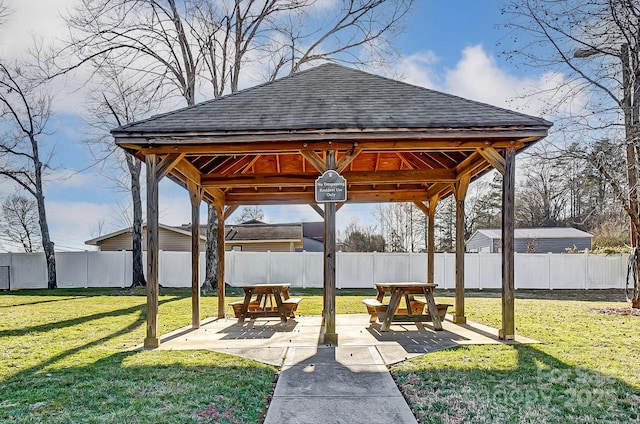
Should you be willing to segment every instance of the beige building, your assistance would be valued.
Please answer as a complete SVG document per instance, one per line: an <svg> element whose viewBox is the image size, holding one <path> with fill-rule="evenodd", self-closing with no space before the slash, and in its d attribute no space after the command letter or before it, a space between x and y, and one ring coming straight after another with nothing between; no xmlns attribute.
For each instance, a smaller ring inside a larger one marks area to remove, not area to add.
<svg viewBox="0 0 640 424"><path fill-rule="evenodd" d="M303 249L303 224L280 224L248 223L250 224L226 225L225 247L227 251L233 250L238 251L253 251L292 252ZM175 227L159 224L159 249L165 251L191 251L191 229L190 225ZM109 251L132 250L131 228L121 230L86 241L85 244L96 246L102 251ZM206 229L204 225L201 229L200 242L200 251L205 252ZM146 226L143 225L143 233L142 247L145 252L147 247L146 236Z"/></svg>
<svg viewBox="0 0 640 424"><path fill-rule="evenodd" d="M191 232L178 227L173 227L161 224L159 226L159 249L165 251L191 251ZM99 251L109 251L132 250L132 238L131 233L132 229L130 227L86 241L85 244L90 245L97 246ZM145 252L147 245L146 232L146 225L143 224L142 233L142 247ZM201 234L200 241L200 249L204 252L206 238Z"/></svg>

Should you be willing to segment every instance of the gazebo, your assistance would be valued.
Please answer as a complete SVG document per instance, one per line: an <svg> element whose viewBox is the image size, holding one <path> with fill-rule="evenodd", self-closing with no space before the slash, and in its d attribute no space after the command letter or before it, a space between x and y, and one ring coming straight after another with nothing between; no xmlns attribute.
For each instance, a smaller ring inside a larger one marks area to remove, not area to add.
<svg viewBox="0 0 640 424"><path fill-rule="evenodd" d="M502 234L502 326L499 332L500 339L513 339L515 333L514 316L514 193L516 152L545 137L552 124L546 120L408 84L334 64L325 64L302 72L216 99L123 126L112 131L116 143L146 163L147 187L147 333L144 343L146 347L159 347L158 322L158 181L166 176L188 189L192 207L192 291L192 327L200 327L199 240L199 208L202 200L214 204L218 218L218 318L225 316L224 252L224 221L239 205L310 204L325 220L324 277L324 341L338 343L335 327L335 213L343 203L326 202L323 209L315 202L314 189L315 180L327 170L335 170L347 180L347 202L414 202L428 217L427 282L434 282L434 216L438 200L453 195L456 201L456 270L454 323L465 323L464 296L464 202L469 183L493 167L503 175Z"/></svg>

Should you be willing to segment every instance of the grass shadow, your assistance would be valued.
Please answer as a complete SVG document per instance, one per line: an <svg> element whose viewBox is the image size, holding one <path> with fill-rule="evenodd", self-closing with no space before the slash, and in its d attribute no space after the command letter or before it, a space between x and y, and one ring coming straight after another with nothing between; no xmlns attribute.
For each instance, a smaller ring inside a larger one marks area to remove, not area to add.
<svg viewBox="0 0 640 424"><path fill-rule="evenodd" d="M268 396L271 391L275 370L271 367L228 355L211 352L190 352L188 356L183 352L143 352L118 353L100 359L90 365L55 369L43 373L33 369L23 371L4 381L0 389L0 422L35 422L58 423L82 422L103 423L125 422L146 423L170 422L185 423L260 423L265 412Z"/></svg>
<svg viewBox="0 0 640 424"><path fill-rule="evenodd" d="M566 363L531 345L503 345L497 346L456 347L442 353L447 357L446 362L437 362L424 357L392 369L392 374L411 406L420 423L462 422L481 423L506 422L536 422L555 423L578 422L638 422L640 411L639 404L640 390L618 379L594 370ZM465 359L469 353L473 355L491 354L495 357L490 366L476 365L464 366L475 361Z"/></svg>
<svg viewBox="0 0 640 424"><path fill-rule="evenodd" d="M16 329L0 331L0 338L2 337L21 336L28 333L36 333L45 332L62 327L66 327L84 324L91 321L111 317L115 317L127 315L137 311L141 312L141 320L146 316L146 304L142 304L127 308L119 309L106 312L88 315L84 315L79 317L45 324L37 325ZM158 302L161 305L179 299L165 299Z"/></svg>

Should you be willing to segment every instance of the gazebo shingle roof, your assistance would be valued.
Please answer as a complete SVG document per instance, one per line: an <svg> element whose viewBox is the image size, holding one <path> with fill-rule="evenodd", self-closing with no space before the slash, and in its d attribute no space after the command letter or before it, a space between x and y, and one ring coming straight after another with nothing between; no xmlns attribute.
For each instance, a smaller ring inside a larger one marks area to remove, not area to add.
<svg viewBox="0 0 640 424"><path fill-rule="evenodd" d="M148 247L147 347L158 347L160 340L157 333L158 299L158 181L168 176L189 190L193 216L198 216L201 198L214 204L218 219L218 248L225 244L224 219L240 205L289 204L309 204L325 219L324 290L325 306L335 303L335 253L335 204L327 203L324 210L316 203L315 190L317 177L330 169L340 172L347 182L347 202L412 202L428 215L432 225L437 201L453 194L457 199L456 227L464 227L462 203L470 182L492 167L503 173L503 230L505 245L503 252L503 326L498 336L503 339L514 339L514 290L513 221L516 152L546 137L552 124L546 120L418 87L332 64L328 64L221 98L131 124L111 131L117 144L147 163ZM464 255L458 255L456 260L457 274L455 323L466 323L464 312ZM218 317L224 318L224 254L218 254ZM324 342L336 343L335 308L325 309ZM429 232L428 281L433 281L433 232ZM193 302L193 326L199 325L199 302ZM199 254L197 247L194 251L193 275L197 275ZM456 246L465 244L460 230Z"/></svg>
<svg viewBox="0 0 640 424"><path fill-rule="evenodd" d="M551 127L551 123L543 119L431 90L334 64L325 64L278 80L247 89L222 97L124 126L114 130L114 134L148 132L159 134L168 133L217 132L321 129L410 128L475 128L510 127Z"/></svg>

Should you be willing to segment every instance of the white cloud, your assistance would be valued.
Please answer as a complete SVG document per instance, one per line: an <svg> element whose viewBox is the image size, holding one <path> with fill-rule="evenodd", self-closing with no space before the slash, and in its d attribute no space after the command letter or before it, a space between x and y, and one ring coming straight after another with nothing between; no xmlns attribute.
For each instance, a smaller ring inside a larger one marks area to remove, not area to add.
<svg viewBox="0 0 640 424"><path fill-rule="evenodd" d="M435 82L437 79L437 72L435 68L439 60L434 52L430 51L423 51L407 56L403 56L393 67L389 76L409 83L427 88L437 88L438 84Z"/></svg>
<svg viewBox="0 0 640 424"><path fill-rule="evenodd" d="M417 85L438 90L473 100L537 116L548 116L551 105L555 106L555 113L565 114L585 108L587 100L585 95L567 96L569 92L577 92L575 85L567 81L562 73L549 72L533 77L525 77L516 75L498 65L494 56L485 51L480 44L463 49L460 60L450 69L441 69L438 58L431 52L424 52L402 57L393 70L402 80Z"/></svg>
<svg viewBox="0 0 640 424"><path fill-rule="evenodd" d="M10 14L5 24L0 27L0 57L9 58L16 58L24 54L33 44L33 37L48 42L55 42L60 35L66 33L65 24L60 13L72 8L78 0L20 0L9 2Z"/></svg>

